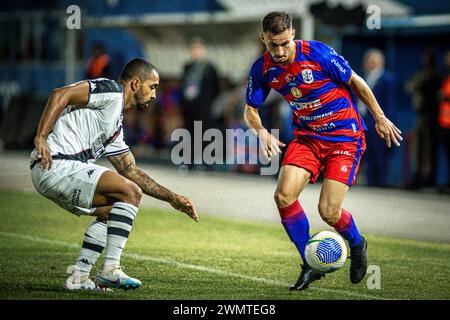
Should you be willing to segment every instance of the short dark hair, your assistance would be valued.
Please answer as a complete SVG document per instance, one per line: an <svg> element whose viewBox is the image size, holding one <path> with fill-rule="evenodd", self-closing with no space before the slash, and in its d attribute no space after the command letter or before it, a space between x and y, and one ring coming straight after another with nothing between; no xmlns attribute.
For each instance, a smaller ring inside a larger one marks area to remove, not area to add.
<svg viewBox="0 0 450 320"><path fill-rule="evenodd" d="M136 77L138 77L141 81L145 81L148 77L150 73L154 71L157 72L156 67L148 61L144 59L140 58L134 58L125 65L122 71L120 76L120 80L128 81Z"/></svg>
<svg viewBox="0 0 450 320"><path fill-rule="evenodd" d="M200 45L205 46L205 42L203 38L196 36L192 38L191 38L189 43L190 45L191 46L196 45Z"/></svg>
<svg viewBox="0 0 450 320"><path fill-rule="evenodd" d="M276 35L281 33L288 29L292 29L292 20L293 20L292 16L285 12L277 11L273 11L275 12L271 12L264 17L261 22L261 28L264 33L268 32Z"/></svg>

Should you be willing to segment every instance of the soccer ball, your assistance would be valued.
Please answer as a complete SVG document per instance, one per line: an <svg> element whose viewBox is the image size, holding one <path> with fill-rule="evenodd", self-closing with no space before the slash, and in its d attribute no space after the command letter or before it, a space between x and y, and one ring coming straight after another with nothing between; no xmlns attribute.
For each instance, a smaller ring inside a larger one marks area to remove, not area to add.
<svg viewBox="0 0 450 320"><path fill-rule="evenodd" d="M347 257L347 248L344 239L339 235L333 232L327 231L323 231L313 235L307 243L305 250L305 258L310 267L318 271L326 273L334 272L343 266Z"/></svg>

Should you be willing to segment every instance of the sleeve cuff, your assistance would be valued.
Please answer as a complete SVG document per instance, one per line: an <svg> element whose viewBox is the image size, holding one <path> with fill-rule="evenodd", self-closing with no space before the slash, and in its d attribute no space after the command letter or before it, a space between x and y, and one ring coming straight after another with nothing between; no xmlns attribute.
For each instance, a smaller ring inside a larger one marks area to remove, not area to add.
<svg viewBox="0 0 450 320"><path fill-rule="evenodd" d="M247 105L256 109L258 109L262 106L260 105L261 106L257 106L251 103L247 102L246 103Z"/></svg>
<svg viewBox="0 0 450 320"><path fill-rule="evenodd" d="M130 150L128 147L127 149L117 150L119 151L114 151L106 153L105 154L106 157L114 156L119 155L123 153L129 152Z"/></svg>

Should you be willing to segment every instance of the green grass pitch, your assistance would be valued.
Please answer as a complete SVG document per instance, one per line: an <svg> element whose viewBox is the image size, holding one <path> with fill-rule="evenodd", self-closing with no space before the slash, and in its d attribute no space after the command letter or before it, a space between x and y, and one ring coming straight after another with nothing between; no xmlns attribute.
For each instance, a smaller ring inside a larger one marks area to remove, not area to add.
<svg viewBox="0 0 450 320"><path fill-rule="evenodd" d="M0 299L156 299L161 300L194 299L202 300L217 299L293 300L314 299L450 299L450 244L430 243L371 235L367 235L369 264L379 266L381 271L381 289L367 289L367 277L357 285L351 284L348 278L349 260L342 269L325 277L322 281L313 283L306 292L290 292L287 287L297 278L299 271L299 261L298 254L280 225L214 217L201 213L201 223L197 224L186 216L170 210L141 209L136 220L122 260L125 272L143 281L143 287L135 291L93 292L68 292L62 288L66 278L65 269L76 259L85 229L92 219L85 217L77 218L36 193L3 190L0 194Z"/></svg>

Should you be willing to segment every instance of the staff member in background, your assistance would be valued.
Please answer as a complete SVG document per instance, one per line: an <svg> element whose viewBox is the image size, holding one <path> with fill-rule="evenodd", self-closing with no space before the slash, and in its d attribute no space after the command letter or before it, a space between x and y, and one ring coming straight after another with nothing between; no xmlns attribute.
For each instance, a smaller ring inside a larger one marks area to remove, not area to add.
<svg viewBox="0 0 450 320"><path fill-rule="evenodd" d="M181 84L181 99L180 103L182 110L184 119L185 127L190 133L193 138L194 134L194 121L202 121L202 125L203 131L213 127L212 120L212 103L219 93L219 82L216 69L212 63L206 59L206 47L203 39L196 37L190 41L190 61L184 67ZM193 169L193 161L195 158L195 149L192 147L190 168Z"/></svg>
<svg viewBox="0 0 450 320"><path fill-rule="evenodd" d="M394 119L396 104L396 90L394 77L390 72L385 69L385 57L381 50L374 48L367 50L364 56L363 63L365 74L364 79L374 94L379 104L383 106L383 111L388 119ZM371 186L383 187L389 184L388 180L391 156L391 149L387 148L385 142L379 138L375 130L368 130L366 133L366 144L367 142L366 156L363 161L364 170L366 174L367 184ZM375 123L373 117L364 104L360 101L358 108L368 128L373 128Z"/></svg>

